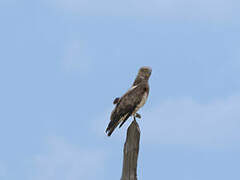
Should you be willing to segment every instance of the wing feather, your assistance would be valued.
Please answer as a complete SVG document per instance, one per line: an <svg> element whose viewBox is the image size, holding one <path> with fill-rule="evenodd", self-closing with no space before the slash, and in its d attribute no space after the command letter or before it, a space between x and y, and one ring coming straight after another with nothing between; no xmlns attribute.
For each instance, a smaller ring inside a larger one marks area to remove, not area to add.
<svg viewBox="0 0 240 180"><path fill-rule="evenodd" d="M106 130L106 134L107 133L109 137L120 122L120 128L132 114L136 108L141 102L142 98L143 98L144 94L148 88L148 84L147 82L143 82L138 85L131 88L121 97L111 114L110 120L111 118L111 120Z"/></svg>

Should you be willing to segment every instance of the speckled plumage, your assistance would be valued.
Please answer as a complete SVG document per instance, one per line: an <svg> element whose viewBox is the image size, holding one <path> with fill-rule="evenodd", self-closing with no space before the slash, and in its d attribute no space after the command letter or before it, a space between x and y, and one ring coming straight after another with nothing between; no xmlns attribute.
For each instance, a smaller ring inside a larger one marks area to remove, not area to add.
<svg viewBox="0 0 240 180"><path fill-rule="evenodd" d="M144 105L147 99L149 92L149 87L148 80L151 74L151 68L147 67L141 67L139 71L137 76L134 82L132 87L120 98L116 98L114 101L114 105L115 103L116 105L111 114L110 121L110 122L106 130L106 133L110 136L116 127L120 124L119 128L120 127L121 127L127 119L131 116L135 116L135 115L140 108Z"/></svg>

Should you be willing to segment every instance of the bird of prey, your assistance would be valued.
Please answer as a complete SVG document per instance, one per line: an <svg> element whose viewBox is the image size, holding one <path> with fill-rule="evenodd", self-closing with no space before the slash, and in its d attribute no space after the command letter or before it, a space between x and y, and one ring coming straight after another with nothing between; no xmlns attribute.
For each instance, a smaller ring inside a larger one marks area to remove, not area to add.
<svg viewBox="0 0 240 180"><path fill-rule="evenodd" d="M120 124L119 128L123 125L130 116L133 116L135 120L135 118L141 118L140 114L136 113L145 103L147 99L149 92L149 86L148 81L152 71L153 70L149 67L141 67L139 70L138 74L132 86L122 97L114 99L116 100L112 103L116 105L111 114L110 121L106 130L107 135L110 136L116 127Z"/></svg>

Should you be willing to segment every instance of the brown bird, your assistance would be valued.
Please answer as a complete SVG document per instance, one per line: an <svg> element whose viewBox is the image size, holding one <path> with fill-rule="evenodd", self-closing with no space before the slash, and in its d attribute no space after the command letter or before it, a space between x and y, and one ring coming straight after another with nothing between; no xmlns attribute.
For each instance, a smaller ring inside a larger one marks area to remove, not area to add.
<svg viewBox="0 0 240 180"><path fill-rule="evenodd" d="M133 116L134 120L137 116L137 118L141 118L140 114L136 113L145 103L148 97L149 91L149 86L148 81L152 71L153 70L149 67L141 67L135 80L131 88L121 97L114 100L113 104L117 104L116 105L111 114L110 121L106 130L107 135L110 136L116 127L120 124L119 128L123 125L130 116Z"/></svg>

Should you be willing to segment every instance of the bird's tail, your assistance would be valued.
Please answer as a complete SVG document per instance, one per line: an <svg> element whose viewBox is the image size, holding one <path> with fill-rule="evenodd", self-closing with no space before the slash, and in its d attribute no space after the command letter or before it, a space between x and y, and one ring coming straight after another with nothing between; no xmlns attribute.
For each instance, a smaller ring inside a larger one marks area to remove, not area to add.
<svg viewBox="0 0 240 180"><path fill-rule="evenodd" d="M118 119L114 119L116 120L111 120L109 124L108 125L107 129L106 130L107 135L110 136L111 136L112 132L113 132L120 122Z"/></svg>
<svg viewBox="0 0 240 180"><path fill-rule="evenodd" d="M128 112L127 115L126 113L123 117L122 115L119 119L119 116L115 116L113 115L111 119L112 119L109 124L106 130L106 132L108 136L111 136L112 132L113 132L120 122L123 122L120 127L122 126L122 125L129 117L130 116Z"/></svg>

